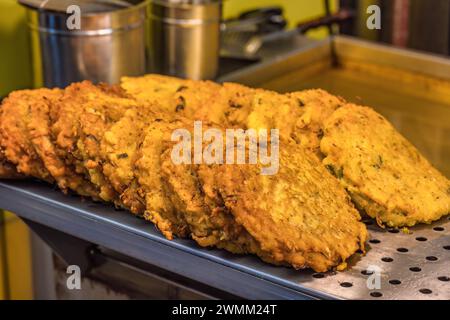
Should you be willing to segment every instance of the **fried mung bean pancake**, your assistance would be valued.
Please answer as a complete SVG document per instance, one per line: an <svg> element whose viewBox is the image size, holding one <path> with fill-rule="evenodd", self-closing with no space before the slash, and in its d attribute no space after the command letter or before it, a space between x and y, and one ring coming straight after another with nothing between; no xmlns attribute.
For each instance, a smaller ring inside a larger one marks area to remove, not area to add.
<svg viewBox="0 0 450 320"><path fill-rule="evenodd" d="M131 96L140 103L153 103L157 102L160 106L162 110L169 113L173 113L176 109L177 105L174 95L177 91L181 91L189 85L196 83L191 80L186 80L173 77L154 74L149 74L141 77L122 77L120 86Z"/></svg>
<svg viewBox="0 0 450 320"><path fill-rule="evenodd" d="M319 158L323 158L323 155L320 150L320 143L323 136L325 122L333 113L337 109L346 103L343 99L332 95L325 91L320 89L314 89L295 92L286 95L291 99L296 100L298 106L302 109L302 113L295 125L291 135L295 141L296 141L306 148L314 152Z"/></svg>
<svg viewBox="0 0 450 320"><path fill-rule="evenodd" d="M360 217L345 191L312 153L291 141L284 141L280 147L282 161L279 172L270 177L261 175L261 165L205 164L174 164L170 148L163 153L161 166L163 183L167 185L166 192L179 215L174 218L188 226L188 233L199 245L223 248L234 253L250 253L258 255L263 260L274 264L291 265L297 268L311 267L317 271L325 271L342 263L359 249L363 250L367 235L365 225L359 221ZM204 124L203 129L215 126Z"/></svg>
<svg viewBox="0 0 450 320"><path fill-rule="evenodd" d="M222 85L209 81L199 81L187 80L152 74L141 77L123 77L121 80L121 87L130 95L140 102L145 103L157 103L163 111L178 117L183 117L195 120L202 120L229 126L242 126L249 114L253 109L253 97L256 92L264 92L264 90L258 89L253 89L234 83L226 83Z"/></svg>
<svg viewBox="0 0 450 320"><path fill-rule="evenodd" d="M217 186L226 206L233 214L237 223L243 226L258 242L263 252L269 252L272 260L279 263L287 263L297 269L309 267L319 272L325 271L344 262L358 250L364 250L364 244L367 238L366 226L360 222L360 215L353 206L348 196L333 176L321 165L319 160L311 153L295 143L282 141L280 147L280 163L279 172L274 175L261 175L259 166L251 165L221 165L213 172L216 177Z"/></svg>
<svg viewBox="0 0 450 320"><path fill-rule="evenodd" d="M191 122L176 119L169 121L161 120L155 121L145 128L144 133L145 135L137 154L137 160L135 164L136 179L131 186L131 190L126 190L125 194L133 195L131 194L143 195L145 206L144 218L155 224L162 233L169 239L173 239L174 236L183 237L186 235L186 229L183 221L179 219L172 203L169 198L161 177L161 156L165 148L166 144L170 141L172 132L176 129L180 128L184 128Z"/></svg>
<svg viewBox="0 0 450 320"><path fill-rule="evenodd" d="M450 182L424 158L414 146L409 142L383 117L371 108L352 105L347 105L334 112L330 119L326 123L324 134L321 144L321 150L326 156L323 162L334 174L348 191L356 205L371 217L376 219L380 225L386 225L392 227L412 226L418 223L431 223L450 212Z"/></svg>
<svg viewBox="0 0 450 320"><path fill-rule="evenodd" d="M51 99L59 94L59 89L38 89L36 90L23 90L12 92L2 103L0 118L0 141L3 152L2 152L9 162L16 166L18 172L28 176L31 176L49 182L53 182L53 178L35 149L32 143L28 128L28 123L30 120L30 110L36 107L36 105L47 103L46 98Z"/></svg>
<svg viewBox="0 0 450 320"><path fill-rule="evenodd" d="M136 107L136 101L127 98L121 90L113 86L103 85L94 85L88 81L73 84L65 89L64 97L59 101L60 107L59 114L52 128L59 154L66 159L66 164L74 167L76 172L83 175L97 190L94 195L105 201L118 201L118 196L109 182L103 174L100 150L100 144L105 133L112 124L120 119L128 108Z"/></svg>
<svg viewBox="0 0 450 320"><path fill-rule="evenodd" d="M101 142L104 135L107 130L122 117L127 110L136 106L136 102L126 96L120 87L103 85L101 88L105 95L100 95L93 105L87 105L87 107L80 117L80 135L77 143L77 147L84 162L85 167L89 173L90 181L100 189L100 198L106 201L114 201L118 204L118 195L108 180L103 173L103 158L101 152ZM102 102L97 107L96 102Z"/></svg>
<svg viewBox="0 0 450 320"><path fill-rule="evenodd" d="M251 97L252 101L244 104L245 111L237 116L237 118L243 127L255 129L278 129L282 137L292 139L298 143L314 152L320 158L324 158L320 151L320 141L323 136L323 128L325 120L338 108L346 102L342 99L334 96L323 90L315 89L284 94L263 90L254 90L252 94L247 93L243 96ZM236 114L228 117L236 117ZM230 119L230 122L237 122Z"/></svg>
<svg viewBox="0 0 450 320"><path fill-rule="evenodd" d="M94 194L94 189L88 181L85 181L83 175L78 174L69 167L65 165L65 161L58 154L55 147L50 130L52 121L51 116L58 111L54 109L59 107L58 99L62 98L63 90L55 90L53 98L46 97L39 103L35 103L29 110L29 119L27 127L31 141L37 153L61 190L66 191L70 189L84 196L90 196Z"/></svg>
<svg viewBox="0 0 450 320"><path fill-rule="evenodd" d="M168 220L177 219L181 224L186 226L184 233L192 238L202 247L213 247L222 248L234 253L255 253L260 251L256 242L243 227L235 223L233 216L225 206L213 187L215 179L213 172L209 170L209 166L190 164L179 164L174 162L172 151L174 142L166 142L161 159L161 179L166 196L173 205L176 215ZM187 130L193 134L193 123L188 121L177 123L177 126ZM202 123L202 130L213 129L226 131L219 126L209 123ZM206 148L209 142L204 142L202 146ZM196 152L191 148L191 156Z"/></svg>
<svg viewBox="0 0 450 320"><path fill-rule="evenodd" d="M64 90L56 89L23 90L13 93L4 101L0 110L0 178L31 176L57 184L63 191L71 189L79 194L114 203L154 223L166 238L190 237L201 246L222 248L237 254L253 254L272 264L314 269L321 272L337 267L341 268L352 254L364 248L367 231L351 201L363 212L377 219L379 225L397 227L431 222L450 212L450 181L443 176L405 139L382 117L369 108L350 105L340 98L321 90L309 90L284 94L229 83L219 84L209 81L195 81L157 75L148 75L143 77L122 79L121 86L95 85L87 81L73 84ZM279 171L272 175L262 175L262 164L178 164L174 162L172 134L176 129L186 129L192 134L194 121L202 120L203 129L280 129L281 138Z"/></svg>
<svg viewBox="0 0 450 320"><path fill-rule="evenodd" d="M122 118L110 127L105 133L101 143L100 149L103 165L103 173L111 184L114 189L120 196L122 205L135 214L139 215L143 215L145 211L145 196L142 191L138 186L135 165L140 156L139 152L146 134L146 128L150 127L152 123L168 119L165 113L158 112L158 106L151 104L145 105L128 109Z"/></svg>

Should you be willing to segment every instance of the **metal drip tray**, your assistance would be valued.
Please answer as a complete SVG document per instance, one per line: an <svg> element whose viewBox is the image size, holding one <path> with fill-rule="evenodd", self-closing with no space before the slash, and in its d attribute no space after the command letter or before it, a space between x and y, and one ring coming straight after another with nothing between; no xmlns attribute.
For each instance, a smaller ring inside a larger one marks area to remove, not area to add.
<svg viewBox="0 0 450 320"><path fill-rule="evenodd" d="M408 233L394 229L390 230L384 230L375 225L369 225L370 239L368 243L370 248L365 256L355 257L353 264L349 270L342 272L311 275L315 279L305 284L317 290L325 290L337 296L353 299L450 299L450 218L446 217L431 225L410 228ZM375 273L369 270L376 270L379 274L381 279L379 289L369 289L374 284L371 280L375 277Z"/></svg>

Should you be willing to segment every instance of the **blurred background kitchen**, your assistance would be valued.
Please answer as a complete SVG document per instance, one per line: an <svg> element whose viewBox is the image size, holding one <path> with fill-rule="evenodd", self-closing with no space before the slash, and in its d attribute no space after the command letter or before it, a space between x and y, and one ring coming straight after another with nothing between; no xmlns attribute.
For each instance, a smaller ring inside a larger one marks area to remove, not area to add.
<svg viewBox="0 0 450 320"><path fill-rule="evenodd" d="M205 7L187 13L170 6L178 1L160 0L150 11L155 20L140 21L140 11L116 19L117 25L106 25L114 30L127 30L134 33L124 37L129 41L141 38L143 42L131 42L127 45L111 46L114 41L120 41L120 35L109 37L100 47L99 43L88 45L65 40L66 27L58 24L58 13L42 13L50 19L40 19L36 13L41 1L0 0L0 97L4 97L13 90L43 86L62 86L82 78L98 81L117 82L121 75L138 75L148 72L157 72L200 79L241 79L229 76L278 57L290 56L290 52L311 46L335 34L343 34L356 38L429 53L430 60L438 54L443 59L450 54L450 0L328 0L225 0L222 5L215 1L206 1ZM58 268L58 263L42 259L49 251L21 220L11 213L5 211L0 217L0 299L65 298L77 298L62 290L58 291ZM434 149L424 142L421 148L448 175L441 163L448 158L448 145L443 144L450 131L447 125L440 124L444 129L429 132L433 140L440 141ZM204 29L186 31L181 35L162 22L167 15L172 18L189 17L184 22L202 19L208 22ZM191 293L154 280L152 289L156 298L197 297ZM103 285L93 285L94 290L85 297L127 298L127 291L118 293ZM436 117L448 123L448 99L444 97L449 82L440 83L442 99L437 102ZM381 29L367 29L367 7L377 5L381 10ZM415 126L408 128L397 113L385 111L392 121L404 126L406 133L417 131ZM334 84L328 84L327 88L337 94L357 96ZM283 80L276 82L267 81L263 86L280 90ZM96 22L89 25L93 31L106 27ZM151 37L139 33L141 22L144 32L151 30ZM51 31L51 39L42 36L43 29ZM367 97L365 101L383 105L383 102ZM327 83L318 81L310 84L326 87ZM60 4L50 0L45 8ZM433 122L425 127L433 130ZM126 26L132 19L132 29ZM104 56L100 56L101 50L105 49ZM421 97L430 101L435 98ZM139 54L140 45L145 46ZM136 44L136 50L129 50ZM134 62L123 65L128 60ZM433 64L423 64L424 68ZM242 79L248 78L246 73Z"/></svg>

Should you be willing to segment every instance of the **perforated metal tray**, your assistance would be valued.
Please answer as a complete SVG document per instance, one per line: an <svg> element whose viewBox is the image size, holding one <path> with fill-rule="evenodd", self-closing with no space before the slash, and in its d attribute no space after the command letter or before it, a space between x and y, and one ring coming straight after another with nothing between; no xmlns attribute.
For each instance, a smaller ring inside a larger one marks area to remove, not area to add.
<svg viewBox="0 0 450 320"><path fill-rule="evenodd" d="M450 176L450 140L446 139L450 129L450 59L376 44L341 36L337 36L284 54L264 63L234 72L220 79L222 82L233 81L256 87L262 87L282 92L316 88L323 88L350 101L371 106L388 118L400 132L416 145L421 152L440 170L448 177ZM409 234L381 229L368 220L371 239L369 243L370 249L364 257L356 257L349 271L298 277L296 281L316 290L322 290L339 297L355 299L450 299L450 222L447 217L432 225L411 228ZM367 270L370 266L381 269L381 288L369 289L366 282L373 280Z"/></svg>
<svg viewBox="0 0 450 320"><path fill-rule="evenodd" d="M319 290L323 289L335 295L351 299L450 299L450 218L446 217L429 226L419 226L408 229L408 233L394 229L385 230L373 224L371 220L367 221L370 234L369 249L365 256L356 256L353 260L351 267L348 271L323 274L312 274L314 280L308 283L310 287ZM381 276L378 289L374 288L376 275Z"/></svg>

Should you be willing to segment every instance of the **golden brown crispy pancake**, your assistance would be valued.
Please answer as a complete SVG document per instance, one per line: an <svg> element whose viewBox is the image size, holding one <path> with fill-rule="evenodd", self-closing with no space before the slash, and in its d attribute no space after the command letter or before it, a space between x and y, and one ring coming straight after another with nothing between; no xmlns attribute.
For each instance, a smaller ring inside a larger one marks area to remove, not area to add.
<svg viewBox="0 0 450 320"><path fill-rule="evenodd" d="M175 221L182 225L187 225L189 235L202 246L215 246L236 253L251 253L256 254L266 261L277 264L288 264L298 268L311 267L318 271L324 271L343 262L359 249L363 249L367 236L366 229L345 191L314 155L292 142L282 142L280 171L272 176L261 176L261 165L239 165L227 164L205 165L175 164L172 159L170 146L161 156L161 168L165 199L169 198L178 213L170 218L162 217L164 221ZM202 128L216 127L220 127L204 123ZM189 130L193 125L188 123L185 128Z"/></svg>
<svg viewBox="0 0 450 320"><path fill-rule="evenodd" d="M261 129L280 129L280 135L287 139L290 138L298 143L314 152L319 157L323 157L320 151L320 141L323 135L323 129L324 121L338 108L345 103L342 99L334 96L322 90L310 90L295 92L287 94L281 94L274 92L257 89L251 89L241 86L241 88L235 86L235 89L241 91L240 99L247 99L242 103L243 109L227 116L229 123L237 124L244 128Z"/></svg>
<svg viewBox="0 0 450 320"><path fill-rule="evenodd" d="M412 226L418 223L431 223L450 212L450 181L440 173L383 117L370 108L352 105L347 105L336 111L326 123L324 135L321 144L321 150L327 157L322 161L334 174L348 191L356 205L370 216L377 219L379 224L393 227Z"/></svg>
<svg viewBox="0 0 450 320"><path fill-rule="evenodd" d="M255 92L263 92L263 90L252 89L238 84L230 83L226 83L222 85L209 81L200 81L186 80L165 76L151 74L141 77L123 77L121 80L121 87L130 95L140 102L145 103L157 103L164 112L180 117L185 117L191 119L208 121L224 125L241 125L243 120L245 120L252 109L253 97Z"/></svg>
<svg viewBox="0 0 450 320"><path fill-rule="evenodd" d="M280 171L274 175L260 175L260 166L250 165L224 165L213 171L216 178L217 187L226 205L235 217L237 223L243 226L251 236L255 238L264 252L269 252L272 260L279 263L285 262L296 268L310 267L317 271L325 271L344 262L359 249L363 250L367 235L366 227L360 220L359 214L351 203L349 198L338 182L320 164L317 158L297 144L282 141L280 147Z"/></svg>
<svg viewBox="0 0 450 320"><path fill-rule="evenodd" d="M20 179L24 177L24 176L18 173L15 166L10 162L8 161L0 142L0 179ZM0 105L0 121L2 117L1 114L3 109ZM0 141L2 138L2 134L0 129Z"/></svg>
<svg viewBox="0 0 450 320"><path fill-rule="evenodd" d="M173 113L176 109L177 105L174 96L175 93L182 90L188 86L194 84L194 81L181 79L173 77L165 76L154 74L149 74L141 77L122 77L120 86L131 96L140 103L158 103L163 110L169 113Z"/></svg>
<svg viewBox="0 0 450 320"><path fill-rule="evenodd" d="M126 110L136 105L135 101L124 96L119 89L105 85L96 86L87 81L73 84L65 89L64 96L59 102L58 115L52 129L59 155L66 159L66 164L71 165L78 174L83 174L86 180L91 182L97 191L91 196L97 196L106 201L118 201L118 195L103 174L100 150L100 144L105 132L112 124L120 119Z"/></svg>
<svg viewBox="0 0 450 320"><path fill-rule="evenodd" d="M119 87L113 86L101 85L100 88L104 94L99 94L95 101L91 101L86 104L84 111L79 118L80 128L80 135L77 145L79 153L84 161L84 165L88 171L91 182L99 188L100 192L100 198L106 201L113 201L118 202L118 195L113 188L103 173L103 158L101 152L101 142L105 133L112 125L118 121L129 108L136 107L136 102L126 96Z"/></svg>
<svg viewBox="0 0 450 320"><path fill-rule="evenodd" d="M48 182L53 182L53 179L33 145L27 127L30 120L30 111L39 105L48 103L46 99L51 99L60 94L59 89L38 89L36 90L23 90L12 92L2 103L0 119L0 141L3 153L10 163L14 164L19 172L23 174L41 179Z"/></svg>
<svg viewBox="0 0 450 320"><path fill-rule="evenodd" d="M252 111L249 115L246 121L246 127L257 130L262 129L280 129L280 135L287 138L291 137L294 131L296 123L303 113L303 108L298 103L297 99L292 99L285 95L269 91L260 91L254 95L252 105Z"/></svg>
<svg viewBox="0 0 450 320"><path fill-rule="evenodd" d="M158 112L159 105L144 105L128 109L120 120L113 124L105 133L101 143L100 150L103 166L103 173L111 184L114 189L121 197L122 204L132 212L139 215L143 215L145 211L145 196L138 187L135 166L136 162L140 156L139 152L146 134L146 129L154 123L167 118L166 114Z"/></svg>
<svg viewBox="0 0 450 320"><path fill-rule="evenodd" d="M223 202L212 187L215 180L214 173L202 175L205 182L200 181L199 173L208 170L203 165L185 164L176 164L172 157L172 152L175 142L165 141L161 158L161 180L165 196L172 204L176 214L170 216L160 215L159 220L166 221L170 225L179 225L184 226L183 235L188 235L203 247L214 247L223 248L234 253L255 253L259 251L257 243L242 226L235 223L233 216L225 206ZM183 128L193 134L193 122L188 120L181 120L171 124L172 129ZM202 123L202 130L213 128L226 132L220 126L209 123ZM209 142L205 142L202 146L206 147ZM191 148L191 156L195 150Z"/></svg>
<svg viewBox="0 0 450 320"><path fill-rule="evenodd" d="M334 96L323 90L317 89L290 93L286 96L295 100L302 110L302 114L295 123L295 127L292 131L291 137L296 141L306 148L314 152L319 158L323 158L323 155L320 150L320 142L323 136L324 124L326 120L330 117L335 110L345 104L345 101L341 98Z"/></svg>
<svg viewBox="0 0 450 320"><path fill-rule="evenodd" d="M54 109L59 107L58 100L64 95L62 90L55 91L54 97L44 97L43 101L34 103L29 110L29 120L27 124L27 128L29 132L29 136L37 154L40 156L45 166L52 176L60 188L64 191L70 189L84 196L90 196L94 193L94 189L89 182L85 181L83 175L78 174L65 164L64 159L59 156L55 147L50 130L52 123L51 115L58 111Z"/></svg>
<svg viewBox="0 0 450 320"><path fill-rule="evenodd" d="M133 194L142 195L145 205L144 217L148 220L152 221L167 238L171 239L175 236L181 237L186 235L185 227L182 221L178 219L177 213L168 197L161 178L161 155L165 149L173 131L178 128L183 128L188 124L181 120L175 120L167 121L161 119L154 121L144 129L144 137L137 153L137 160L135 163L135 171L136 179L129 189L125 191L122 198L126 195L131 199Z"/></svg>
<svg viewBox="0 0 450 320"><path fill-rule="evenodd" d="M215 188L215 178L213 169L205 166L187 165L175 165L170 158L171 149L167 149L162 156L162 180L168 197L172 203L177 213L177 219L183 223L186 227L185 232L202 247L215 247L224 249L236 254L244 254L249 253L256 254L268 261L278 264L270 258L270 254L262 251L257 241L248 233L244 227L236 223L234 217L226 206Z"/></svg>

